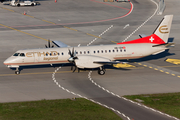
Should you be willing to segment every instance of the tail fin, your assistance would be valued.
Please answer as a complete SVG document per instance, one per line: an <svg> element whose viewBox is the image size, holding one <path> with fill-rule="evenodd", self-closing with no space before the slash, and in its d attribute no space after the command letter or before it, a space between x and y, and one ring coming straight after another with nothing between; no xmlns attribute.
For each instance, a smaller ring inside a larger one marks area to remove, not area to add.
<svg viewBox="0 0 180 120"><path fill-rule="evenodd" d="M168 42L169 35L171 27L173 16L174 15L168 15L164 16L164 17L156 29L153 34L155 34L159 37L166 43Z"/></svg>
<svg viewBox="0 0 180 120"><path fill-rule="evenodd" d="M152 35L145 37L139 36L142 38L134 40L125 42L117 43L118 44L129 44L144 43L159 44L163 44L168 43L168 40L171 26L173 17L173 15L166 15L162 20L155 30Z"/></svg>

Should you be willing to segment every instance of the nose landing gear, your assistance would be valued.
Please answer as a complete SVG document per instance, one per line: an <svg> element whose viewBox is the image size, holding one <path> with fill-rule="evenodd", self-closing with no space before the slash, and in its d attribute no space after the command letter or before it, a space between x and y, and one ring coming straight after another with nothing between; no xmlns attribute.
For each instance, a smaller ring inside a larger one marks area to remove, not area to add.
<svg viewBox="0 0 180 120"><path fill-rule="evenodd" d="M21 74L20 73L19 68L16 68L15 73L17 75Z"/></svg>

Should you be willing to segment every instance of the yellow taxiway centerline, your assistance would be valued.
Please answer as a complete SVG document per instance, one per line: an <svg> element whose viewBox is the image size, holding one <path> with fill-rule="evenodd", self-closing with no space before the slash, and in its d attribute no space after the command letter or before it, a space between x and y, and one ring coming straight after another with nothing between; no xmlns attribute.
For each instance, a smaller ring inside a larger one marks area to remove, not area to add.
<svg viewBox="0 0 180 120"><path fill-rule="evenodd" d="M78 30L65 26L62 27L75 31L79 31Z"/></svg>
<svg viewBox="0 0 180 120"><path fill-rule="evenodd" d="M52 74L54 72L40 72L36 73L24 73L18 74L21 75L28 75L41 74ZM0 74L0 76L15 76L13 75L18 76L19 75L14 74ZM73 71L59 71L61 72L56 72L59 73L68 73Z"/></svg>
<svg viewBox="0 0 180 120"><path fill-rule="evenodd" d="M6 8L3 7L3 9L13 12L14 12L16 11Z"/></svg>
<svg viewBox="0 0 180 120"><path fill-rule="evenodd" d="M34 18L34 16L26 15L27 16L33 18Z"/></svg>
<svg viewBox="0 0 180 120"><path fill-rule="evenodd" d="M57 24L46 20L44 20L42 19L42 21L47 22L53 24Z"/></svg>
<svg viewBox="0 0 180 120"><path fill-rule="evenodd" d="M38 73L24 73L18 74L21 75L32 75L45 74L51 74L55 72L37 72ZM0 78L2 76L19 76L15 74L0 74ZM127 68L130 69L142 69L145 67L129 67L131 68ZM56 72L57 73L70 73L73 71L59 71L61 72ZM108 70L114 70L112 69L105 69ZM86 72L84 71L79 71L82 72Z"/></svg>
<svg viewBox="0 0 180 120"><path fill-rule="evenodd" d="M102 38L98 36L92 34L86 33L87 35L92 36L98 38Z"/></svg>
<svg viewBox="0 0 180 120"><path fill-rule="evenodd" d="M64 28L70 29L70 30L73 30L73 31L79 31L77 29L70 28L71 27L63 26ZM51 22L51 21L47 21L47 20L41 19L42 21L47 22L47 23L54 24L55 25L57 23ZM92 36L97 38L101 38L101 37L92 34L86 33L87 35ZM14 10L11 10L11 9L5 8L3 7L3 9L8 10L8 11L15 12ZM25 16L31 17L32 18L38 19L38 18L35 18L34 16L28 15L27 14ZM24 13L22 13L22 15L24 15ZM17 12L16 12L17 13ZM20 13L21 14L21 13ZM40 20L40 19L39 19Z"/></svg>
<svg viewBox="0 0 180 120"><path fill-rule="evenodd" d="M0 24L0 26L2 26L16 31L29 35L43 40L48 41L47 39L43 38L40 37L26 32L13 28L2 24Z"/></svg>

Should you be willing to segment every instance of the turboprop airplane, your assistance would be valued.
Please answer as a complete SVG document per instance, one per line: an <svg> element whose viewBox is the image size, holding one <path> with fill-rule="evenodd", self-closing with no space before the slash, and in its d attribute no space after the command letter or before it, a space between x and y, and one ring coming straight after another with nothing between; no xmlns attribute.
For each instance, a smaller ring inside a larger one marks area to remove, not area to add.
<svg viewBox="0 0 180 120"><path fill-rule="evenodd" d="M54 48L50 48L50 41L49 44L49 49L47 45L46 47L48 48L39 49L35 49L19 50L16 52L10 57L4 61L4 63L7 67L12 68L16 68L15 74L20 74L19 68L22 66L34 65L49 64L72 63L76 66L73 72L77 69L76 68L80 69L88 69L99 68L98 73L98 74L103 75L105 74L105 70L104 65L110 65L120 63L122 62L117 60L131 59L140 58L154 54L152 55L154 55L162 52L174 45L174 43L168 43L168 39L170 32L171 25L172 23L173 15L166 15L162 20L155 30L152 35L148 36L140 35L140 38L135 40L108 45L85 46L77 47L70 47L67 45L59 41L51 41L58 47Z"/></svg>

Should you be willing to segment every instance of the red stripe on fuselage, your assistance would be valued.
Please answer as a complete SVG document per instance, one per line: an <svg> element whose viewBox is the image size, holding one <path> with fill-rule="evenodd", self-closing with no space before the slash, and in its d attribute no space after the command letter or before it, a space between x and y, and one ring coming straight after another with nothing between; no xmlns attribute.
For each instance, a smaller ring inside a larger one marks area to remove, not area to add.
<svg viewBox="0 0 180 120"><path fill-rule="evenodd" d="M125 42L117 43L118 44L135 44L146 43L159 44L164 44L165 42L155 34L150 35L152 36L146 36L148 37L141 38L134 40Z"/></svg>
<svg viewBox="0 0 180 120"><path fill-rule="evenodd" d="M32 65L45 64L53 64L64 63L68 63L68 61L51 61L47 62L35 62L21 63L4 63L4 65L20 65L18 66L23 65Z"/></svg>

